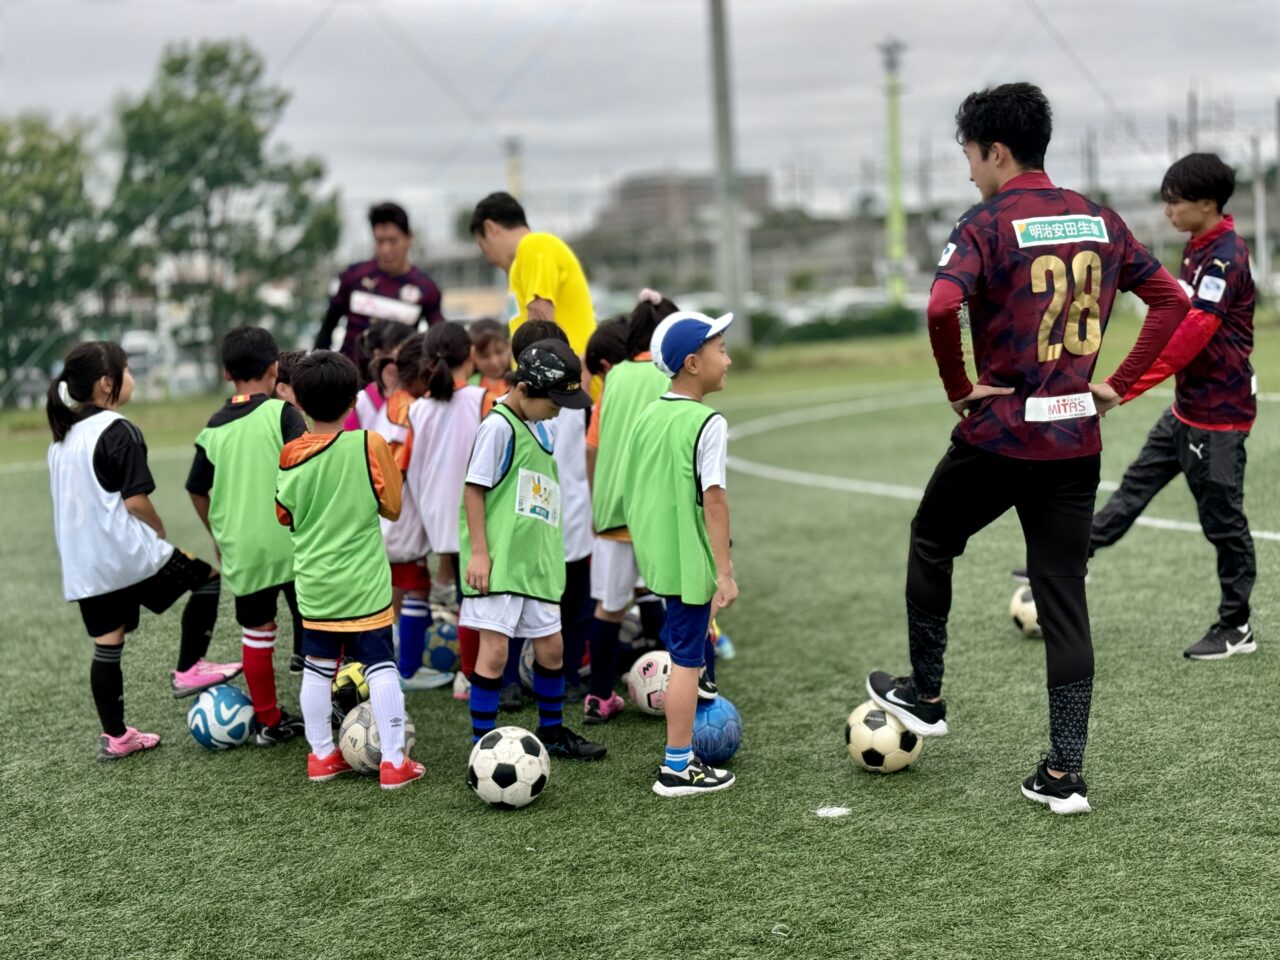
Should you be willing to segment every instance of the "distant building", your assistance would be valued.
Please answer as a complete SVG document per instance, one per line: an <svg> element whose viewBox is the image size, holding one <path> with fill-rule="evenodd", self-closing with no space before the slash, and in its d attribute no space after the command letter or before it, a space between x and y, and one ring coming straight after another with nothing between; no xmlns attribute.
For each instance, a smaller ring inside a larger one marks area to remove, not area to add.
<svg viewBox="0 0 1280 960"><path fill-rule="evenodd" d="M705 174L683 174L674 172L631 176L620 182L606 206L600 211L592 233L605 236L648 234L656 232L668 235L680 235L693 226L716 201L716 181L714 176ZM739 202L747 211L762 214L770 209L770 181L766 174L739 174Z"/></svg>

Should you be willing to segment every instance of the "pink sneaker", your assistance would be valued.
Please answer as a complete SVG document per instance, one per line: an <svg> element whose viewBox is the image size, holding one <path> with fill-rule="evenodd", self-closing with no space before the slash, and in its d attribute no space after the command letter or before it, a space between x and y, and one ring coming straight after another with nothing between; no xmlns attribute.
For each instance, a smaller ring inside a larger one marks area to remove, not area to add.
<svg viewBox="0 0 1280 960"><path fill-rule="evenodd" d="M151 733L143 733L129 726L121 737L113 737L105 733L101 733L97 758L101 761L117 760L136 752L153 749L160 744L160 735Z"/></svg>
<svg viewBox="0 0 1280 960"><path fill-rule="evenodd" d="M226 682L240 673L243 665L239 662L229 663L211 663L202 658L186 671L173 671L171 684L173 697L180 698L196 694L210 687Z"/></svg>
<svg viewBox="0 0 1280 960"><path fill-rule="evenodd" d="M597 725L605 723L624 709L625 701L614 691L607 700L588 693L584 701L584 724L589 725Z"/></svg>

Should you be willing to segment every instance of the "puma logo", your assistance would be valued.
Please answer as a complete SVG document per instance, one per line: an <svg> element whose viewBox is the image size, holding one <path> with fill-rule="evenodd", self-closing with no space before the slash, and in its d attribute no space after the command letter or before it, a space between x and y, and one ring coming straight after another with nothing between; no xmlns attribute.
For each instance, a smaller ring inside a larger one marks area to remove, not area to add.
<svg viewBox="0 0 1280 960"><path fill-rule="evenodd" d="M1213 264L1225 272L1230 267L1230 260L1222 260L1215 258L1212 259Z"/></svg>
<svg viewBox="0 0 1280 960"><path fill-rule="evenodd" d="M690 781L692 784L696 784L706 779L705 774L700 771L693 771L690 776Z"/></svg>
<svg viewBox="0 0 1280 960"><path fill-rule="evenodd" d="M1203 460L1203 450L1206 442L1203 442L1198 446L1189 442L1188 447L1197 457L1199 460Z"/></svg>

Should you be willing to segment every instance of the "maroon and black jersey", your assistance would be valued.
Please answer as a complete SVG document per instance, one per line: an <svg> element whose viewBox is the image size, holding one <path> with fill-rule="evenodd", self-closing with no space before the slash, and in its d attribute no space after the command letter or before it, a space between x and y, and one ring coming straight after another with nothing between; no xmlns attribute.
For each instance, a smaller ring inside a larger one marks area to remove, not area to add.
<svg viewBox="0 0 1280 960"><path fill-rule="evenodd" d="M1081 457L1101 451L1100 428L1088 387L1116 293L1133 289L1161 268L1157 259L1134 238L1118 214L1072 191L1056 188L1042 172L1029 172L1009 180L997 195L970 210L958 223L942 255L935 278L958 285L967 304L976 367L981 384L1014 388L1012 395L991 397L958 424L954 435L959 440L1008 457L1042 460Z"/></svg>
<svg viewBox="0 0 1280 960"><path fill-rule="evenodd" d="M340 275L339 284L316 340L316 348L328 348L338 320L346 316L346 327L341 352L354 360L357 356L357 341L372 322L389 320L404 323L417 328L424 319L429 326L442 321L440 289L426 272L415 266L403 275L393 276L382 271L374 259L351 265Z"/></svg>
<svg viewBox="0 0 1280 960"><path fill-rule="evenodd" d="M1249 430L1256 415L1256 386L1250 355L1252 350L1255 291L1250 269L1249 249L1235 231L1232 217L1225 217L1215 228L1187 243L1178 280L1191 300L1192 308L1214 315L1222 322L1202 350L1177 374L1173 414L1190 425L1243 430Z"/></svg>

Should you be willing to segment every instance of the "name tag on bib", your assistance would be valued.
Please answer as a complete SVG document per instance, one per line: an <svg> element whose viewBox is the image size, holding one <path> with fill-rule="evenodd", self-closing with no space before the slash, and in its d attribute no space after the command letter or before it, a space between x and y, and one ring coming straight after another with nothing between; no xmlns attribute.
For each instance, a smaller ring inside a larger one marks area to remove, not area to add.
<svg viewBox="0 0 1280 960"><path fill-rule="evenodd" d="M1030 422L1047 422L1095 416L1097 412L1092 392L1048 397L1031 397L1027 399L1025 409L1025 421Z"/></svg>
<svg viewBox="0 0 1280 960"><path fill-rule="evenodd" d="M538 472L520 468L517 480L515 511L517 515L535 518L555 527L559 526L561 509L559 485L555 480Z"/></svg>

